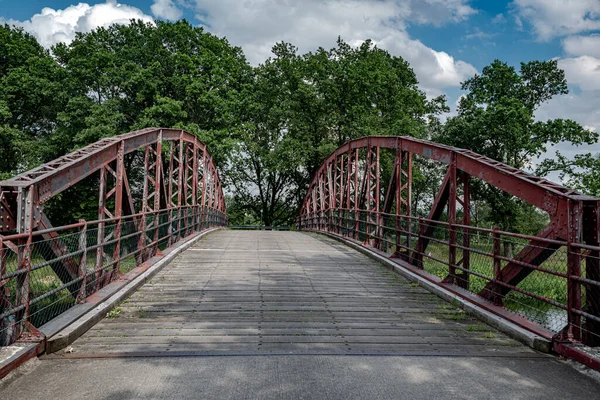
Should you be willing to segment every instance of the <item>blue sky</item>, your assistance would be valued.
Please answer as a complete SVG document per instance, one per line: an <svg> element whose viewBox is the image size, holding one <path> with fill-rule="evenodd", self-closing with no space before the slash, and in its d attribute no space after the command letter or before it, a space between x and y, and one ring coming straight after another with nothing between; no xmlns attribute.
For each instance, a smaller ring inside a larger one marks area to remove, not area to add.
<svg viewBox="0 0 600 400"><path fill-rule="evenodd" d="M543 120L550 118L571 118L591 129L600 131L600 0L278 0L104 0L100 1L42 0L0 0L0 21L22 26L35 35L44 46L49 47L59 41L70 41L76 31L84 31L112 23L125 23L131 18L176 20L182 17L220 36L226 36L232 44L241 46L251 64L257 64L268 58L273 43L283 40L293 43L303 52L333 45L338 35L354 46L367 38L373 39L377 45L409 61L418 76L421 88L430 96L446 94L450 105L455 105L461 93L459 84L497 58L517 66L522 61L556 59L565 71L571 90L570 94L553 100L539 109L536 116ZM600 152L600 147L580 148L558 145L560 149L572 154L590 150Z"/></svg>

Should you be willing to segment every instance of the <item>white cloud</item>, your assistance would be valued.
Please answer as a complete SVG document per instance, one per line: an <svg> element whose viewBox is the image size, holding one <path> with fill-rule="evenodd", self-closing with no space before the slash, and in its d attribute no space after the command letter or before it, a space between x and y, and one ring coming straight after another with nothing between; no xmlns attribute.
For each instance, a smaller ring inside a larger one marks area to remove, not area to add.
<svg viewBox="0 0 600 400"><path fill-rule="evenodd" d="M579 88L578 92L572 90L569 95L558 96L543 104L536 112L536 119L543 121L560 118L574 120L588 130L600 132L600 59L591 56L584 55L574 58L558 59L558 67L564 70L568 85ZM553 158L556 150L568 158L572 158L576 155L590 152L595 153L600 152L600 143L578 146L563 142L551 147L534 162L534 166L546 158ZM574 46L569 52L574 55L581 52ZM554 180L558 182L558 173L551 175Z"/></svg>
<svg viewBox="0 0 600 400"><path fill-rule="evenodd" d="M152 12L156 17L164 19L173 21L178 20L183 16L183 11L175 5L172 0L155 0L151 8Z"/></svg>
<svg viewBox="0 0 600 400"><path fill-rule="evenodd" d="M506 22L506 19L504 15L505 14L499 13L492 19L492 23L497 24L501 24Z"/></svg>
<svg viewBox="0 0 600 400"><path fill-rule="evenodd" d="M141 19L148 22L153 22L153 18L145 14L137 8L119 3L115 0L107 0L106 2L92 6L86 3L80 3L61 10L55 10L51 8L44 8L39 14L35 14L30 20L25 21L7 20L0 19L0 23L4 22L21 27L35 36L41 45L48 48L60 42L70 43L75 37L75 32L88 32L99 27L107 27L114 23L126 24L132 19Z"/></svg>
<svg viewBox="0 0 600 400"><path fill-rule="evenodd" d="M572 56L579 56L586 55L595 57L600 59L600 35L592 35L588 36L571 36L564 39L562 43L563 49L567 55Z"/></svg>
<svg viewBox="0 0 600 400"><path fill-rule="evenodd" d="M544 121L550 119L562 118L575 120L583 126L594 131L600 131L600 90L590 90L577 95L573 94L558 96L541 106L536 113L536 119ZM599 145L596 145L596 150L600 151Z"/></svg>
<svg viewBox="0 0 600 400"><path fill-rule="evenodd" d="M596 0L514 0L512 4L516 17L517 25L521 21L525 21L532 25L536 33L539 40L545 41L556 37L576 34L582 32L587 32L600 29L600 1Z"/></svg>
<svg viewBox="0 0 600 400"><path fill-rule="evenodd" d="M585 128L596 132L600 132L600 90L590 90L577 95L571 94L557 97L544 104L536 111L536 119L544 121L550 119L562 118L576 121ZM600 143L589 145L575 146L569 143L562 142L548 148L546 152L533 162L534 166L538 164L541 160L548 158L554 158L556 150L571 160L576 154L592 153L596 153L600 152ZM558 181L558 174L549 175L553 180Z"/></svg>
<svg viewBox="0 0 600 400"><path fill-rule="evenodd" d="M600 90L600 59L590 56L586 55L574 58L558 59L558 67L564 70L567 82L572 85L576 85L583 91L593 91Z"/></svg>
<svg viewBox="0 0 600 400"><path fill-rule="evenodd" d="M478 12L467 4L471 1L469 0L401 0L396 3L404 3L410 11L410 22L424 24L432 24L436 26L440 26L450 22L458 22L466 20L469 16Z"/></svg>
<svg viewBox="0 0 600 400"><path fill-rule="evenodd" d="M417 40L411 39L406 29L408 23L440 25L464 20L476 11L468 5L469 0L382 0L378 1L364 0L345 1L337 0L322 1L316 0L305 0L300 4L291 0L246 0L242 2L235 0L195 0L198 18L212 32L226 36L231 43L242 46L249 61L254 64L262 62L271 55L271 48L278 41L292 42L302 52L312 51L320 47L333 47L338 35L351 45L370 38L380 47L404 58L410 62L426 92L433 94L446 87L456 87L463 80L476 73L476 69L468 63L455 59L445 52L433 50Z"/></svg>

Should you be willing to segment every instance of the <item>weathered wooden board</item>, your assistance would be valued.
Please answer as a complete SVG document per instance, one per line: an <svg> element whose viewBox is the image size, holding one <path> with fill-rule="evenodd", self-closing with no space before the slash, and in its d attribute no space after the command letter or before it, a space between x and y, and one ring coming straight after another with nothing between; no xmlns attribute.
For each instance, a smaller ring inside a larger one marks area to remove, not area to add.
<svg viewBox="0 0 600 400"><path fill-rule="evenodd" d="M537 356L535 352L465 314L437 297L399 277L372 260L345 246L324 237L305 233L257 231L221 231L207 236L181 255L117 309L74 343L72 356L137 356L161 354L312 354L404 354L494 356Z"/></svg>

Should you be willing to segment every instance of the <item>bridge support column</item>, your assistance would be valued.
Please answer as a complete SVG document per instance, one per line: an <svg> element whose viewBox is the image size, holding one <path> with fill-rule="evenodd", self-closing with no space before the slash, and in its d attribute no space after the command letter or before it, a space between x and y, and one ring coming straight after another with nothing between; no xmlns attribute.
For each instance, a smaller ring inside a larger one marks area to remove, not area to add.
<svg viewBox="0 0 600 400"><path fill-rule="evenodd" d="M590 346L600 346L600 285L600 251L598 250L590 250L585 260L586 279L597 283L597 285L591 284L586 284L584 311L598 319L586 318L583 327L583 342ZM585 244L596 247L600 247L600 201L589 201L584 203L583 216L583 235Z"/></svg>
<svg viewBox="0 0 600 400"><path fill-rule="evenodd" d="M17 256L18 270L22 273L16 277L16 291L15 306L20 309L15 313L12 335L12 339L17 339L24 331L25 324L29 318L30 302L31 280L31 260L33 239L32 235L35 224L34 217L34 204L38 204L35 187L30 186L25 188L19 188L18 196L17 227L18 232L28 236L18 241Z"/></svg>
<svg viewBox="0 0 600 400"><path fill-rule="evenodd" d="M582 298L581 283L574 278L581 277L581 248L574 246L582 242L582 202L568 199L568 208L567 267L567 326L558 334L558 339L562 341L577 342L581 340L582 336L581 315L577 312L581 310Z"/></svg>

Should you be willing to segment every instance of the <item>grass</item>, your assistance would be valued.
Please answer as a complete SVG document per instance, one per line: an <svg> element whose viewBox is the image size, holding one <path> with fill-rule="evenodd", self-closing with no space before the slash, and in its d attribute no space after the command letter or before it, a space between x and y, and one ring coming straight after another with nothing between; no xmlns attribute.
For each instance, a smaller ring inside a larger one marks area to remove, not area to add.
<svg viewBox="0 0 600 400"><path fill-rule="evenodd" d="M465 329L466 331L471 332L485 332L489 331L489 327L482 325L478 324L476 325L468 325Z"/></svg>
<svg viewBox="0 0 600 400"><path fill-rule="evenodd" d="M562 304L567 304L567 283L565 279L539 271L533 271L522 281L518 284L519 288ZM539 319L551 308L548 304L512 290L504 299L504 306L508 309L519 312L532 319ZM470 270L493 279L493 258L471 252L470 257ZM425 271L443 279L449 274L449 266L425 256L423 260ZM564 252L558 251L541 266L557 271L566 272L567 268ZM442 243L430 242L426 252L432 256L444 262L448 262L449 255L448 246ZM474 275L470 275L469 284L469 292L479 293L489 281ZM478 250L488 252L493 250L484 244L471 243L471 247ZM457 260L462 259L462 250L457 248ZM520 246L515 245L515 255L524 244ZM505 266L507 262L503 262L501 266Z"/></svg>
<svg viewBox="0 0 600 400"><path fill-rule="evenodd" d="M51 266L48 265L31 271L29 286L31 299L35 299L44 295L48 296L30 305L29 314L31 324L39 327L62 313L76 304L76 299L79 285L74 285L47 295L61 287L63 283ZM8 289L10 303L17 306L17 278L12 278L4 287ZM135 256L130 256L120 261L119 272L127 273L137 266ZM34 267L47 262L40 252L45 251L43 247L38 248L34 247L30 263ZM15 271L18 267L18 262L15 253L8 253L6 260L7 272ZM95 252L89 252L86 258L86 271L95 270L96 262ZM93 283L88 282L88 292L93 291ZM80 256L74 256L74 263L79 264ZM77 248L70 248L74 252Z"/></svg>
<svg viewBox="0 0 600 400"><path fill-rule="evenodd" d="M452 314L446 314L440 315L437 317L441 319L452 320L460 321L468 319L467 318L467 315L464 313L456 313Z"/></svg>
<svg viewBox="0 0 600 400"><path fill-rule="evenodd" d="M116 308L107 313L106 318L115 318L119 316L123 311L123 309L119 307Z"/></svg>
<svg viewBox="0 0 600 400"><path fill-rule="evenodd" d="M566 323L566 315L563 310L527 295L514 291L510 291L503 300L505 308L518 313L554 331L560 330ZM533 271L519 283L517 287L528 292L544 297L561 304L567 304L567 284L566 279L539 271ZM449 259L449 249L447 244L430 241L426 252L427 256L423 256L423 266L425 271L442 279L446 278L450 272L447 264ZM470 270L491 279L494 275L493 258L470 251ZM567 271L566 253L565 249L561 248L545 261L540 267L563 273ZM468 290L473 293L478 293L485 287L489 280L471 274L469 278L469 285ZM492 243L478 242L472 237L470 248L488 253L493 253ZM513 254L516 254L527 245L527 241L515 239L513 243ZM463 250L456 248L456 258L459 262L463 256ZM501 262L501 268L505 267L507 262ZM417 284L411 283L411 286L417 287ZM412 246L416 246L415 239Z"/></svg>

